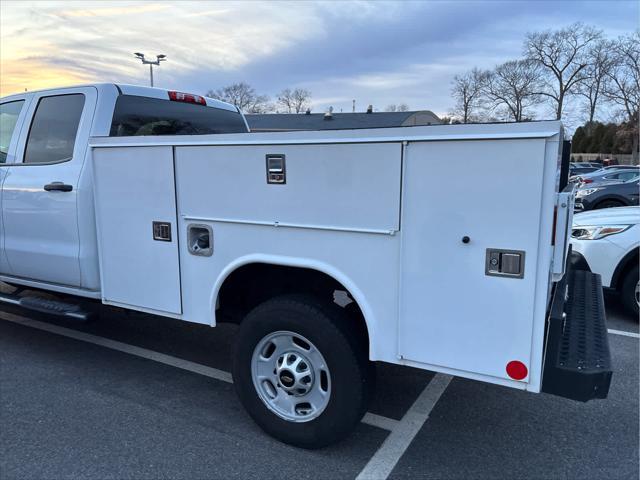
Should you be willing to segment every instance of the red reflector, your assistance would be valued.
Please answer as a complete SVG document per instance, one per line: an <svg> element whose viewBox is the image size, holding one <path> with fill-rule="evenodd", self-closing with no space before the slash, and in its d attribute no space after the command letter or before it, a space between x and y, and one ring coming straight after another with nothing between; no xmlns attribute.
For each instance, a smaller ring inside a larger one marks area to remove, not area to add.
<svg viewBox="0 0 640 480"><path fill-rule="evenodd" d="M582 179L582 183L586 184L591 183L593 183L593 180L591 179Z"/></svg>
<svg viewBox="0 0 640 480"><path fill-rule="evenodd" d="M510 361L506 367L506 371L509 377L515 380L522 380L527 377L528 373L527 367L523 363L519 361Z"/></svg>
<svg viewBox="0 0 640 480"><path fill-rule="evenodd" d="M169 91L168 93L170 100L175 101L187 103L197 104L201 105L206 106L206 99L202 96L174 91Z"/></svg>

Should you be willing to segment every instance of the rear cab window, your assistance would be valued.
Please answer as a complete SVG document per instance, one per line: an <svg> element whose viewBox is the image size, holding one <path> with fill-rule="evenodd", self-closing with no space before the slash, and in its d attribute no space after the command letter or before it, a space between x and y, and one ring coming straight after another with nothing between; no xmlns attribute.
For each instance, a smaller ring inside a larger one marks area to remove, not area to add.
<svg viewBox="0 0 640 480"><path fill-rule="evenodd" d="M17 100L0 104L0 164L6 162L12 137L21 111L25 101L23 100Z"/></svg>
<svg viewBox="0 0 640 480"><path fill-rule="evenodd" d="M120 95L116 102L109 136L182 135L193 135L239 133L247 133L248 129L241 114L237 112L198 104L131 95Z"/></svg>

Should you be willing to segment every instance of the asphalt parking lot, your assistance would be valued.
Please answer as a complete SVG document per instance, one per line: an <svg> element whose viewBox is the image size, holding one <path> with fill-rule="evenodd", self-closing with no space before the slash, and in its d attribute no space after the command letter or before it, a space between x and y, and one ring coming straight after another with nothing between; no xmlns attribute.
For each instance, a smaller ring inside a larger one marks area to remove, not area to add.
<svg viewBox="0 0 640 480"><path fill-rule="evenodd" d="M100 320L83 325L3 306L0 310L0 473L1 479L122 478L419 478L581 478L637 479L639 473L638 322L621 310L616 295L606 295L609 337L615 371L609 399L584 404L542 394L536 395L497 386L385 364L378 365L378 390L370 412L351 437L337 445L313 452L286 446L263 434L243 410L229 381L230 357L235 327L228 324L212 329L142 314L105 310Z"/></svg>

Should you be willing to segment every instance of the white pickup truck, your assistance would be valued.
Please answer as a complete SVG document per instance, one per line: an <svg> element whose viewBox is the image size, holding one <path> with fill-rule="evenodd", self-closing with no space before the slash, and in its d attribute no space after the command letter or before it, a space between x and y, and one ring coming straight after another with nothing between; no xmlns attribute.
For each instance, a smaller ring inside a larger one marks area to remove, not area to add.
<svg viewBox="0 0 640 480"><path fill-rule="evenodd" d="M60 293L59 302L28 294L0 294L0 301L74 319L85 319L87 300L213 326L223 320L239 323L233 373L235 387L244 406L263 429L285 442L308 448L324 446L347 435L367 410L375 362L386 362L431 370L533 392L546 392L582 401L606 397L612 376L599 276L586 271L566 271L574 193L567 184L568 155L564 154L561 122L413 127L346 131L250 133L242 114L233 106L196 95L127 85L100 84L17 94L1 99L0 216L0 280L13 285Z"/></svg>

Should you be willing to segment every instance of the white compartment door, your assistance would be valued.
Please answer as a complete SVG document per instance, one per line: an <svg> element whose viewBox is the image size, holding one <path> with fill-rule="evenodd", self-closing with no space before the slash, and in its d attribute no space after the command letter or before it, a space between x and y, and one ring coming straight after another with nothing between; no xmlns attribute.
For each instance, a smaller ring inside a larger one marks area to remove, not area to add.
<svg viewBox="0 0 640 480"><path fill-rule="evenodd" d="M406 148L403 194L399 352L403 358L427 364L507 379L506 364L513 360L521 361L531 370L530 361L537 259L545 146L545 139L526 139L411 143ZM497 277L485 274L486 249L525 250L524 278ZM466 236L470 237L467 244L461 240Z"/></svg>
<svg viewBox="0 0 640 480"><path fill-rule="evenodd" d="M93 152L94 177L96 190L95 196L103 301L107 303L176 314L182 313L176 207L173 156L173 148L169 147L157 147L96 148ZM162 223L154 232L154 222Z"/></svg>

